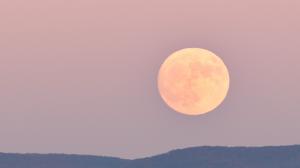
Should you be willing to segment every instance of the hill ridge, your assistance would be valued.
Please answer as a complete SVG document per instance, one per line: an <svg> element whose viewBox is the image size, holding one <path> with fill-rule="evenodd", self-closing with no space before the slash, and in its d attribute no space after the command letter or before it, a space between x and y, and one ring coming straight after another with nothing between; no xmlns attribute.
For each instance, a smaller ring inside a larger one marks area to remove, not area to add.
<svg viewBox="0 0 300 168"><path fill-rule="evenodd" d="M29 153L25 154L11 153L0 153L0 168L81 168L203 168L265 168L300 168L300 145L283 145L281 146L266 146L262 147L244 146L238 146L234 147L226 146L203 146L193 147L171 150L165 153L149 157L134 159L124 159L116 157L91 155L69 154L59 154L55 153L49 154L43 154Z"/></svg>

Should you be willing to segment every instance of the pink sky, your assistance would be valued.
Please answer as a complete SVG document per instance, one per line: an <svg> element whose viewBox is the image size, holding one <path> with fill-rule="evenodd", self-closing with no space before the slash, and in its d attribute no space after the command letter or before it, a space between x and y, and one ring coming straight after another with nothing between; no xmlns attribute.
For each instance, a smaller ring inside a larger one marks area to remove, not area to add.
<svg viewBox="0 0 300 168"><path fill-rule="evenodd" d="M300 1L296 0L193 0L154 0L150 1L130 0L119 1L109 0L1 0L0 5L0 94L0 152L76 153L119 156L127 158L135 158L160 153L171 149L191 146L212 145L279 145L300 143L299 129L300 71L300 32L299 11ZM231 79L231 86L229 94L224 103L214 112L200 117L188 117L175 113L164 104L157 91L156 79L159 68L164 59L174 51L188 47L197 47L209 49L221 57L229 68Z"/></svg>

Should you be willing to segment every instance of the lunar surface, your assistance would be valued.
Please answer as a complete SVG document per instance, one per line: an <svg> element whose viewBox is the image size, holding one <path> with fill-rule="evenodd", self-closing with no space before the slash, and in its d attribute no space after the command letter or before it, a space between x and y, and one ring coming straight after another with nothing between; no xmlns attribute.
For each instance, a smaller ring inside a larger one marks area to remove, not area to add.
<svg viewBox="0 0 300 168"><path fill-rule="evenodd" d="M207 50L198 48L187 48L178 51L170 55L161 66L158 77L158 87L161 97L169 107L180 113L188 115L198 115L207 113L213 110L221 104L225 98L229 89L229 83L230 79L227 67L221 59L213 53Z"/></svg>

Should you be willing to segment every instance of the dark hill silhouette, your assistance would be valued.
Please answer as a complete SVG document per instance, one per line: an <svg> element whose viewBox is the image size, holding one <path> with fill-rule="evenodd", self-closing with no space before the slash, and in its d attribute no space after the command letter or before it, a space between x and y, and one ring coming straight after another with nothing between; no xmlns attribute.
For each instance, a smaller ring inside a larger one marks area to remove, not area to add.
<svg viewBox="0 0 300 168"><path fill-rule="evenodd" d="M121 168L122 166L127 164L128 160L118 159L120 158L104 157L93 156L83 155L75 155L53 154L10 154L0 153L0 168Z"/></svg>
<svg viewBox="0 0 300 168"><path fill-rule="evenodd" d="M266 147L198 147L176 150L163 154L146 158L130 160L108 157L89 156L81 155L44 154L10 154L0 153L0 168L300 168L300 145L296 145L292 146Z"/></svg>

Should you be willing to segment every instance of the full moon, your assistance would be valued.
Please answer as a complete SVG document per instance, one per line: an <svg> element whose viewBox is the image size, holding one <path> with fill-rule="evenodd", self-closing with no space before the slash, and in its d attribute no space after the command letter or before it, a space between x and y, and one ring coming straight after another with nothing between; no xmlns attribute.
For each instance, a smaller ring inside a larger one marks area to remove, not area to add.
<svg viewBox="0 0 300 168"><path fill-rule="evenodd" d="M180 113L188 115L201 115L210 112L219 106L225 98L229 89L229 84L230 80L228 70L222 59L213 53L207 50L198 48L187 48L175 52L168 57L161 66L158 77L158 88L161 96L165 103L174 110Z"/></svg>

